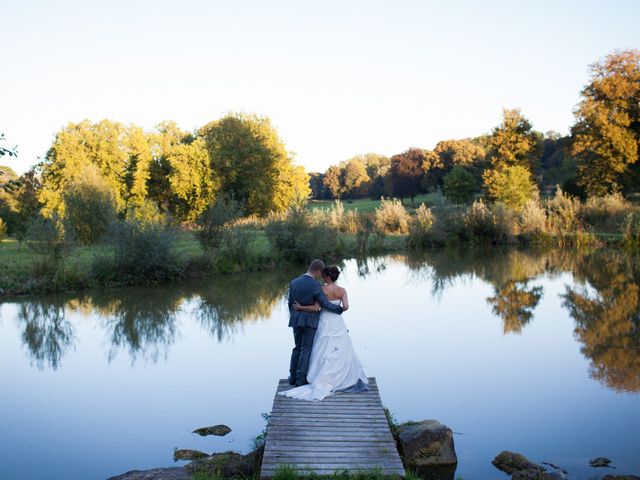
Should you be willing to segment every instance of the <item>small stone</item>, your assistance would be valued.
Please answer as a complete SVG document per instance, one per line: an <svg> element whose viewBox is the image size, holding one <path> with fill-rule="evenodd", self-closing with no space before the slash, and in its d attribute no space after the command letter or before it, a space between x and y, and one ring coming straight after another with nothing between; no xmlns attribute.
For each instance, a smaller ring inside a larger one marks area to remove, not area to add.
<svg viewBox="0 0 640 480"><path fill-rule="evenodd" d="M199 428L191 432L202 436L214 435L217 436L224 436L231 432L231 428L225 425L221 424L222 425L218 425L212 426Z"/></svg>
<svg viewBox="0 0 640 480"><path fill-rule="evenodd" d="M174 452L174 461L181 460L195 460L203 458L209 457L209 455L203 452L197 450L185 449L175 449Z"/></svg>
<svg viewBox="0 0 640 480"><path fill-rule="evenodd" d="M611 464L611 460L609 458L603 457L597 457L589 460L589 462L590 466L595 467L607 467Z"/></svg>

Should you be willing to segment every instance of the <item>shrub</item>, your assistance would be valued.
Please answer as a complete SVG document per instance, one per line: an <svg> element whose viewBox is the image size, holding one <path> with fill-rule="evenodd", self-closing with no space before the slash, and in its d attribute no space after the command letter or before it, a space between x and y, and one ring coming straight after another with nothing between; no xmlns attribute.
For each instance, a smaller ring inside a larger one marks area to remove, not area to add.
<svg viewBox="0 0 640 480"><path fill-rule="evenodd" d="M248 269L255 263L260 261L254 254L252 250L252 234L249 230L239 227L231 227L226 229L214 261L218 271L227 272L243 271Z"/></svg>
<svg viewBox="0 0 640 480"><path fill-rule="evenodd" d="M111 188L98 169L92 165L88 165L83 170L79 177L69 185L63 196L65 208L64 215L64 222L65 230L81 243L87 245L94 244L103 237L108 230L115 216L115 199Z"/></svg>
<svg viewBox="0 0 640 480"><path fill-rule="evenodd" d="M424 247L430 243L431 239L431 231L434 224L434 216L430 209L423 204L421 204L416 210L415 214L410 223L409 231L408 246L415 249Z"/></svg>
<svg viewBox="0 0 640 480"><path fill-rule="evenodd" d="M199 228L197 232L197 236L201 244L205 250L213 250L221 246L225 232L231 222L241 217L242 211L239 203L233 197L221 197L212 205L207 208L199 217L197 221Z"/></svg>
<svg viewBox="0 0 640 480"><path fill-rule="evenodd" d="M474 176L463 167L459 166L455 166L444 178L444 183L443 187L444 195L452 202L456 204L465 204L471 202L477 190L477 185Z"/></svg>
<svg viewBox="0 0 640 480"><path fill-rule="evenodd" d="M632 212L627 214L621 228L621 232L623 236L624 243L630 246L635 246L640 245L640 213L636 212Z"/></svg>
<svg viewBox="0 0 640 480"><path fill-rule="evenodd" d="M516 232L517 222L517 217L515 213L503 204L498 203L490 207L480 200L472 204L467 210L464 216L464 223L467 237L471 239L476 239L482 242L487 242L498 244L512 243Z"/></svg>
<svg viewBox="0 0 640 480"><path fill-rule="evenodd" d="M28 223L25 235L25 239L30 250L34 253L33 272L36 276L54 277L61 271L68 252L68 243L65 239L64 232L58 216L55 213L52 218L48 218L38 217L34 218Z"/></svg>
<svg viewBox="0 0 640 480"><path fill-rule="evenodd" d="M528 242L533 242L542 240L546 234L547 222L547 216L543 207L536 200L530 200L525 205L520 215L519 228L521 237Z"/></svg>
<svg viewBox="0 0 640 480"><path fill-rule="evenodd" d="M356 234L357 253L361 258L369 254L378 253L383 250L384 246L385 236L384 232L377 231L374 220L371 215L362 215L359 220L359 227Z"/></svg>
<svg viewBox="0 0 640 480"><path fill-rule="evenodd" d="M581 209L581 216L585 222L595 229L603 231L612 232L618 231L628 213L632 211L632 206L619 192L601 197L589 197Z"/></svg>
<svg viewBox="0 0 640 480"><path fill-rule="evenodd" d="M466 209L458 206L452 207L444 207L437 210L437 214L434 217L434 222L429 234L430 242L439 245L458 241L466 235L466 230L464 220Z"/></svg>
<svg viewBox="0 0 640 480"><path fill-rule="evenodd" d="M567 195L559 188L557 188L555 196L546 202L545 206L548 215L547 219L548 225L554 234L561 236L567 235L579 230L580 226L579 218L580 204L579 199Z"/></svg>
<svg viewBox="0 0 640 480"><path fill-rule="evenodd" d="M0 218L0 241L1 241L6 237L7 231L6 224L2 218Z"/></svg>
<svg viewBox="0 0 640 480"><path fill-rule="evenodd" d="M537 198L538 194L537 186L534 182L528 169L521 166L509 166L505 167L501 167L486 171L483 175L483 179L489 198L496 202L502 203L508 207L516 211L520 211L529 200Z"/></svg>
<svg viewBox="0 0 640 480"><path fill-rule="evenodd" d="M380 232L396 234L406 234L408 231L410 216L406 209L398 199L382 199L380 205L375 211L375 226Z"/></svg>
<svg viewBox="0 0 640 480"><path fill-rule="evenodd" d="M295 262L302 263L306 262L313 258L326 257L336 252L338 245L337 231L324 225L313 225L305 208L297 207L290 210L285 218L281 220L275 220L269 223L266 228L266 234L281 258Z"/></svg>
<svg viewBox="0 0 640 480"><path fill-rule="evenodd" d="M316 226L328 226L338 231L346 233L355 234L358 232L361 222L361 216L356 209L345 210L342 201L336 200L330 209L316 208L309 211L308 216L310 224Z"/></svg>
<svg viewBox="0 0 640 480"><path fill-rule="evenodd" d="M147 199L146 199L132 203L129 205L126 211L125 218L130 221L136 221L145 224L161 224L169 222L167 216L161 212L156 203Z"/></svg>
<svg viewBox="0 0 640 480"><path fill-rule="evenodd" d="M182 272L174 247L175 243L174 233L166 223L142 222L138 220L116 221L112 228L113 255L111 276L108 269L109 261L103 258L99 259L94 265L93 271L97 276L108 277L120 283L152 283L179 276Z"/></svg>

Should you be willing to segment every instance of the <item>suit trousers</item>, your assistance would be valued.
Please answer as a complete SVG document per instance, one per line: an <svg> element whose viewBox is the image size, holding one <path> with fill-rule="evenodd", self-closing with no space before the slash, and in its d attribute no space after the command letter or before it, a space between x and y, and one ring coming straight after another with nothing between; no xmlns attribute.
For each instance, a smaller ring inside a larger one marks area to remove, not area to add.
<svg viewBox="0 0 640 480"><path fill-rule="evenodd" d="M303 384L307 382L307 374L309 363L311 353L317 328L309 327L293 327L295 346L292 352L290 367L290 378L298 384Z"/></svg>

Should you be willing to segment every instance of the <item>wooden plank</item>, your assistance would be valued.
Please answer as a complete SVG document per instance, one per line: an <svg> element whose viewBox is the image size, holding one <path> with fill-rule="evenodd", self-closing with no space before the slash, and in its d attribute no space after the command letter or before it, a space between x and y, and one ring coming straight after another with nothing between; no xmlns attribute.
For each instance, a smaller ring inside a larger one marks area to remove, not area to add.
<svg viewBox="0 0 640 480"><path fill-rule="evenodd" d="M386 418L375 378L369 378L369 391L358 393L344 393L331 396L320 402L307 402L276 394L292 388L285 379L279 381L268 428L260 478L265 479L272 477L279 465L288 465L303 474L312 472L321 475L329 475L338 471L356 472L376 468L386 475L404 476L404 470Z"/></svg>

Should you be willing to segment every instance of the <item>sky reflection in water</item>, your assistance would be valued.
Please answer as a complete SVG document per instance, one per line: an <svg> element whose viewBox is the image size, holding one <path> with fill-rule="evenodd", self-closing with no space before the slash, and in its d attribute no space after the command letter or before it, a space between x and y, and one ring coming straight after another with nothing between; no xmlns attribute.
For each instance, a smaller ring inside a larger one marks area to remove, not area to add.
<svg viewBox="0 0 640 480"><path fill-rule="evenodd" d="M367 373L378 378L383 400L399 420L435 418L453 428L460 463L456 475L466 478L505 478L489 462L502 449L519 451L536 461L548 461L565 467L577 478L593 478L605 472L588 468L588 457L611 456L619 472L640 473L640 263L626 254L605 251L593 253L449 250L432 252L420 258L392 257L346 262L341 282L349 291L352 308L345 317ZM223 277L209 282L32 298L0 305L0 375L4 389L0 401L0 478L103 478L129 470L170 465L173 447L216 451L231 449L247 451L264 425L259 413L269 411L277 378L285 377L292 342L284 300L287 283L298 272L287 269L277 272ZM225 438L199 438L189 432L196 427L226 422L234 431Z"/></svg>

